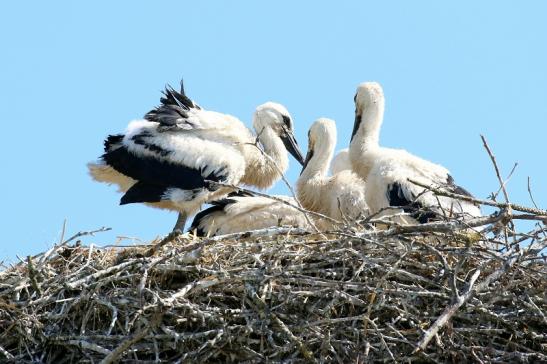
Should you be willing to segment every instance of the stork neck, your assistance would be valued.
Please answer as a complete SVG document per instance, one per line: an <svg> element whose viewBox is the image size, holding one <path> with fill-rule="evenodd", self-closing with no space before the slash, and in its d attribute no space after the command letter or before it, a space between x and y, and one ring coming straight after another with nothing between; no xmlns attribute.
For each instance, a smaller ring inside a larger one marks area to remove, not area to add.
<svg viewBox="0 0 547 364"><path fill-rule="evenodd" d="M361 113L360 125L354 140L357 139L361 145L361 149L365 150L367 149L374 148L379 146L379 138L381 126L383 121L384 109L384 103L380 101L377 101L366 107L362 114Z"/></svg>
<svg viewBox="0 0 547 364"><path fill-rule="evenodd" d="M322 178L326 177L328 171L329 165L333 157L334 151L334 144L324 141L325 145L318 145L313 151L313 155L304 169L301 174L301 179L306 180L316 178Z"/></svg>
<svg viewBox="0 0 547 364"><path fill-rule="evenodd" d="M280 137L267 125L263 130L258 130L259 136L258 138L263 147L264 152L274 161L277 166L283 174L287 170L289 161L288 158L288 153ZM265 161L266 166L270 164L269 161Z"/></svg>

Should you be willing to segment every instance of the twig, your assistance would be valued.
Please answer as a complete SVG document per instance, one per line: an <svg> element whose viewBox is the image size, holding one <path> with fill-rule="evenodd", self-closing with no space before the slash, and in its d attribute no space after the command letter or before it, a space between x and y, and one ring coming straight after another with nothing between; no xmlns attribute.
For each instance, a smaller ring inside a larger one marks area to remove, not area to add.
<svg viewBox="0 0 547 364"><path fill-rule="evenodd" d="M1 346L0 347L0 353L8 360L13 360L14 358L14 356L7 351Z"/></svg>
<svg viewBox="0 0 547 364"><path fill-rule="evenodd" d="M65 341L61 340L53 339L53 341L59 344L66 344L76 346L82 349L90 350L96 352L100 354L107 355L111 354L111 351L105 348L93 343L87 342L89 341L79 340L67 340Z"/></svg>
<svg viewBox="0 0 547 364"><path fill-rule="evenodd" d="M509 197L505 188L505 184L501 176L495 157L492 152L484 136L480 135L481 138L484 146L493 164L495 171L497 177L504 195L505 200L508 206L509 211L510 209Z"/></svg>
<svg viewBox="0 0 547 364"><path fill-rule="evenodd" d="M506 186L508 182L512 176L518 165L518 162L515 162L510 172L503 182L503 183L493 195L495 200L498 195L502 190L502 186Z"/></svg>
<svg viewBox="0 0 547 364"><path fill-rule="evenodd" d="M111 228L105 227L96 230L88 231L82 231L77 233L68 239L62 242L65 234L66 220L64 221L63 228L60 243L53 246L53 247L43 254L39 254L32 257L34 259L42 255L42 256L38 265L42 266L45 262L53 253L57 251L62 247L67 245L74 240L80 237L89 235L92 236L97 233L109 231L111 230Z"/></svg>
<svg viewBox="0 0 547 364"><path fill-rule="evenodd" d="M274 227L248 231L240 233L234 233L216 236L206 239L206 241L214 242L217 241L224 241L234 239L236 240L252 238L261 237L277 236L282 235L289 234L293 236L300 235L308 235L311 233L308 231L303 229L291 227Z"/></svg>
<svg viewBox="0 0 547 364"><path fill-rule="evenodd" d="M547 216L547 210L532 208L516 204L501 203L492 201L474 198L464 195L457 194L446 191L441 190L414 180L408 178L408 181L419 186L427 189L433 192L438 195L452 198L470 202L474 203L496 207L503 209L507 209L510 207L514 210L538 215Z"/></svg>
<svg viewBox="0 0 547 364"><path fill-rule="evenodd" d="M459 296L453 304L445 309L443 313L423 336L421 340L416 345L420 350L424 350L429 342L433 337L448 321L465 302L476 292L480 292L487 288L492 282L496 280L509 269L510 269L520 256L514 247L504 255L509 257L504 263L502 267L492 273L488 276L479 284L474 289L473 285L481 272L480 268L477 269L471 278L464 293Z"/></svg>
<svg viewBox="0 0 547 364"><path fill-rule="evenodd" d="M81 285L89 282L90 281L95 280L103 276L111 274L122 270L128 267L140 263L134 260L119 264L97 272L75 281L66 282L66 286L71 289L74 289Z"/></svg>
<svg viewBox="0 0 547 364"><path fill-rule="evenodd" d="M496 175L500 184L500 187L503 192L506 204L507 204L507 209L509 214L512 214L512 209L511 205L507 191L505 187L505 183L502 178L495 158L484 136L482 134L481 137L484 146L489 155L495 169ZM505 238L506 248L509 249L508 236L508 231L506 226L504 226L504 230ZM515 229L513 222L509 220L509 225L514 232ZM491 197L495 201L496 194Z"/></svg>
<svg viewBox="0 0 547 364"><path fill-rule="evenodd" d="M529 303L537 312L542 319L545 324L547 324L547 317L545 313L536 305L528 294L526 294L526 297Z"/></svg>
<svg viewBox="0 0 547 364"><path fill-rule="evenodd" d="M424 334L421 339L416 345L415 353L421 350L425 350L425 349L429 342L437 333L450 319L465 302L470 298L473 293L473 286L481 272L481 270L477 269L471 278L469 282L465 291L461 294L455 298L455 302L451 305L445 308L445 309L441 315L434 323Z"/></svg>
<svg viewBox="0 0 547 364"><path fill-rule="evenodd" d="M151 322L138 332L128 339L124 341L114 350L105 357L99 364L110 364L117 361L119 357L123 356L123 353L133 345L143 339L151 330L155 329L159 324L163 315L161 312L157 312L153 318L152 322Z"/></svg>
<svg viewBox="0 0 547 364"><path fill-rule="evenodd" d="M535 208L538 208L538 206L535 201L533 197L533 195L531 189L530 177L528 175L527 182L527 188L531 201Z"/></svg>

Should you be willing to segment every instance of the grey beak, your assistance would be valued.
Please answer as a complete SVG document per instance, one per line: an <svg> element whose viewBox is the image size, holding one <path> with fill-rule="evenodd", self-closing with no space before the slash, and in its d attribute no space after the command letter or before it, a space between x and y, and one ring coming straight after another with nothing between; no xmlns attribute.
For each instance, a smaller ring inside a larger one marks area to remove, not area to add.
<svg viewBox="0 0 547 364"><path fill-rule="evenodd" d="M350 142L352 141L359 128L361 121L361 115L357 113L357 111L356 110L355 117L354 125L351 137Z"/></svg>
<svg viewBox="0 0 547 364"><path fill-rule="evenodd" d="M302 169L300 174L302 174L306 168L311 159L312 159L314 152L312 148L309 148L307 153L306 158L302 167Z"/></svg>
<svg viewBox="0 0 547 364"><path fill-rule="evenodd" d="M300 151L296 140L292 131L284 128L285 134L281 136L281 139L287 150L302 166L304 163L304 159Z"/></svg>

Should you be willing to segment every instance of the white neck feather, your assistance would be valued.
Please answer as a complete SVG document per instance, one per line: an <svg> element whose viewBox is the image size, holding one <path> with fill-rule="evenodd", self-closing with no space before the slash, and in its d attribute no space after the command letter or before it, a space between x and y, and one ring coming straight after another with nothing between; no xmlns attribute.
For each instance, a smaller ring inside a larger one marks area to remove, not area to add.
<svg viewBox="0 0 547 364"><path fill-rule="evenodd" d="M361 146L362 151L371 148L377 148L379 145L379 136L384 114L384 100L380 99L367 105L362 112L360 125L358 130L352 141L358 142Z"/></svg>
<svg viewBox="0 0 547 364"><path fill-rule="evenodd" d="M352 169L359 174L362 178L366 180L374 162L374 158L368 153L379 148L379 137L381 125L383 121L384 107L384 102L383 98L369 103L362 108L361 118L359 127L350 144L349 152Z"/></svg>
<svg viewBox="0 0 547 364"><path fill-rule="evenodd" d="M325 138L324 140L319 140L316 145L313 151L313 155L306 167L303 171L299 179L307 180L314 178L323 178L327 176L328 169L334 153L334 142Z"/></svg>
<svg viewBox="0 0 547 364"><path fill-rule="evenodd" d="M336 140L336 134L332 135L325 135L317 140L314 146L313 155L302 172L297 182L297 196L302 205L309 210L324 213L322 201L324 200L324 190L322 187L328 184L330 177L327 177L328 169L333 156Z"/></svg>
<svg viewBox="0 0 547 364"><path fill-rule="evenodd" d="M288 153L280 137L268 126L256 131L259 133L258 139L263 149L264 154L253 145L249 145L245 150L247 164L244 176L241 181L241 183L258 187L262 189L270 187L274 183L282 177L279 172L284 173L288 168L289 162Z"/></svg>
<svg viewBox="0 0 547 364"><path fill-rule="evenodd" d="M287 170L289 162L288 153L280 137L268 126L266 126L259 135L259 140L263 147L265 152L272 160L277 166L283 174ZM271 165L271 161L267 161L266 164ZM263 156L261 157L265 159L269 159L267 157Z"/></svg>

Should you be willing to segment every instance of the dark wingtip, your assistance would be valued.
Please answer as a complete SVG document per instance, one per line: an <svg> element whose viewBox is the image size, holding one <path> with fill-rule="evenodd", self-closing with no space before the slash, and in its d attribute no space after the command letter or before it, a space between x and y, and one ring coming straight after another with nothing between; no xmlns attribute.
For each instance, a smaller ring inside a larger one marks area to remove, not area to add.
<svg viewBox="0 0 547 364"><path fill-rule="evenodd" d="M132 203L127 196L128 195L123 195L120 200L119 205L126 205Z"/></svg>
<svg viewBox="0 0 547 364"><path fill-rule="evenodd" d="M199 226L202 220L208 216L208 215L217 211L222 211L225 205L226 204L220 205L213 204L212 206L203 210L196 214L193 220L189 229L188 228L188 232L196 231L196 235L200 237L202 237L206 236L205 232L203 229L199 228Z"/></svg>
<svg viewBox="0 0 547 364"><path fill-rule="evenodd" d="M184 85L183 78L181 78L180 85L180 92L183 96L187 96L185 94L184 88Z"/></svg>
<svg viewBox="0 0 547 364"><path fill-rule="evenodd" d="M104 141L104 151L107 152L111 150L112 148L121 143L125 135L121 134L116 134L114 135L109 135Z"/></svg>

